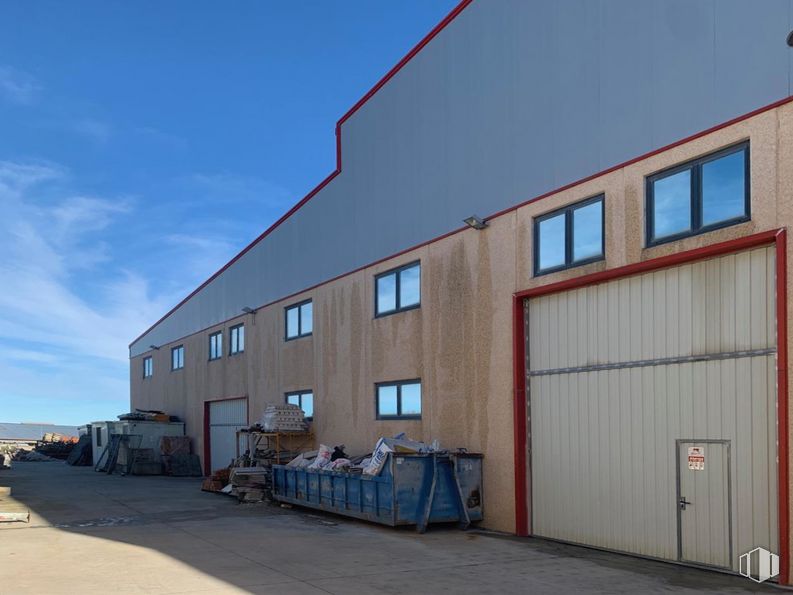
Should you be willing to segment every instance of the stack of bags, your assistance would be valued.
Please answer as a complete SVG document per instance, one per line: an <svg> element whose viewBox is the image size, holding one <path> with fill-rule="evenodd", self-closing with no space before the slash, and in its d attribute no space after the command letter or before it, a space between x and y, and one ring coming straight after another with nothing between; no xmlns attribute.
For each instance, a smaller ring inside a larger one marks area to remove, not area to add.
<svg viewBox="0 0 793 595"><path fill-rule="evenodd" d="M307 430L307 424L305 420L304 413L299 406L291 404L271 404L266 407L260 423L261 426L265 432L302 432Z"/></svg>

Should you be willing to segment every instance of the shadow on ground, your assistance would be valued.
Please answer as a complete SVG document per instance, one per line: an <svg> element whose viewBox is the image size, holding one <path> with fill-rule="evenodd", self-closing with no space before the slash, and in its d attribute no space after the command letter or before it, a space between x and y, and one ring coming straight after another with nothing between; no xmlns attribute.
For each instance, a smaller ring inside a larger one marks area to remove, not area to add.
<svg viewBox="0 0 793 595"><path fill-rule="evenodd" d="M409 529L393 529L304 510L288 510L269 504L239 505L232 498L200 492L200 480L189 478L112 476L59 463L15 463L13 469L0 472L0 485L12 486L12 496L31 510L30 523L0 523L0 594L47 593L215 593L332 594L539 593L719 593L780 592L777 587L756 585L743 578L534 539L524 539L449 528L434 528L422 536Z"/></svg>

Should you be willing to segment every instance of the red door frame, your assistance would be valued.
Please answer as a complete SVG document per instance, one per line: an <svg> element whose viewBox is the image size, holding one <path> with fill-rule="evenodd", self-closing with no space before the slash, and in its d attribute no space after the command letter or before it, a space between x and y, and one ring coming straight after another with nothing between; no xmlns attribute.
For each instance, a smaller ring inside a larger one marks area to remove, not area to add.
<svg viewBox="0 0 793 595"><path fill-rule="evenodd" d="M203 451L204 475L209 477L212 473L211 464L210 435L210 404L223 401L238 400L246 400L246 423L250 425L250 410L249 397L247 396L234 396L208 400L204 400L203 423Z"/></svg>
<svg viewBox="0 0 793 595"><path fill-rule="evenodd" d="M786 229L777 229L712 245L538 287L515 293L513 298L514 410L515 504L516 534L522 536L532 535L529 493L530 478L528 454L528 440L530 424L527 408L525 368L525 331L523 305L525 299L605 282L615 279L647 272L769 244L775 244L776 281L777 356L778 500L780 563L780 584L789 584L790 560L789 537L789 505L788 400L787 295L787 264Z"/></svg>

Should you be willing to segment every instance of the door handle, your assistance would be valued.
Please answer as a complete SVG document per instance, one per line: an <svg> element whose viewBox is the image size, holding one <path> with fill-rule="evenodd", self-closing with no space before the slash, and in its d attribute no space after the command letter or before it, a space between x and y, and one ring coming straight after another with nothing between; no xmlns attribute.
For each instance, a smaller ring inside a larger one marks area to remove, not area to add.
<svg viewBox="0 0 793 595"><path fill-rule="evenodd" d="M681 510L686 510L686 507L693 504L689 501L687 501L685 497L681 497L679 501L679 505Z"/></svg>

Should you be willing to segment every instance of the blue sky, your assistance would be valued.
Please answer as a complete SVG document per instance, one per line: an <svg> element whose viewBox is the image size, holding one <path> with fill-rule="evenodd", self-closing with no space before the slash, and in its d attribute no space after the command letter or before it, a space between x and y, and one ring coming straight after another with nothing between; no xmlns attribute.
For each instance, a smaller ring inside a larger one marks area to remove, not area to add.
<svg viewBox="0 0 793 595"><path fill-rule="evenodd" d="M128 343L268 226L335 168L335 122L456 4L457 0L168 1L9 1L0 3L0 249L0 349L0 421L33 421L77 424L116 416L128 409Z"/></svg>

